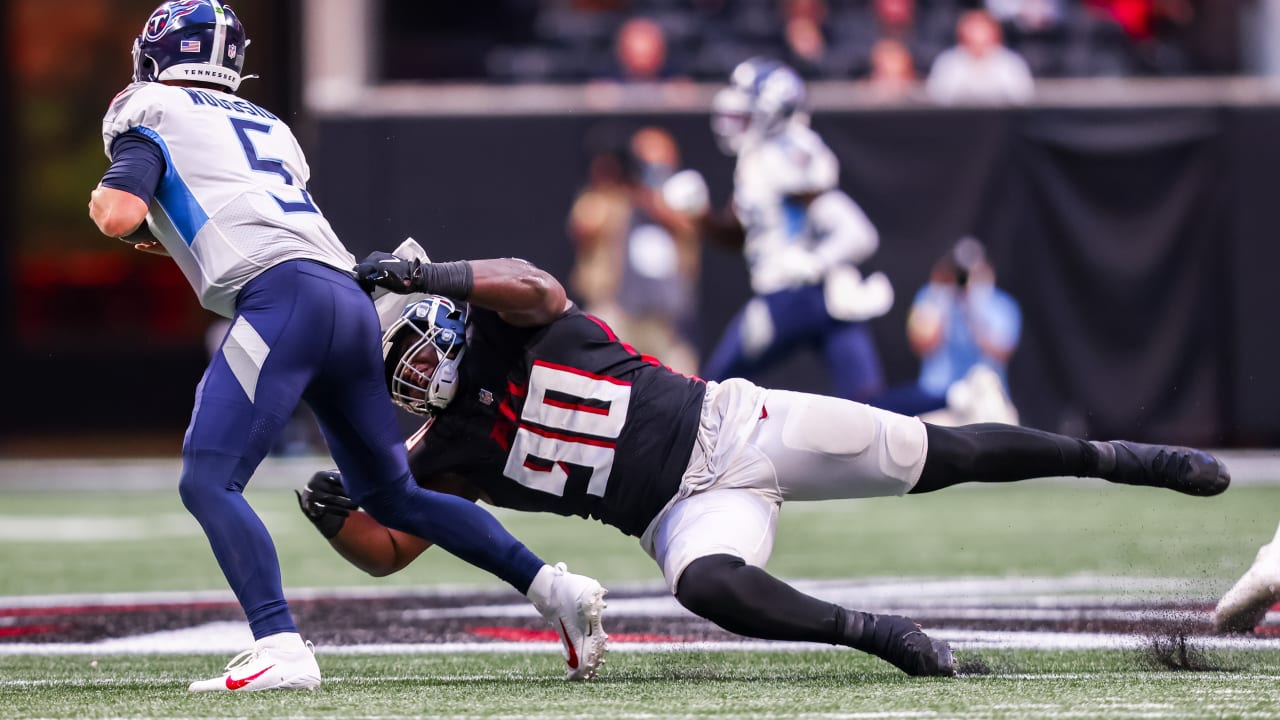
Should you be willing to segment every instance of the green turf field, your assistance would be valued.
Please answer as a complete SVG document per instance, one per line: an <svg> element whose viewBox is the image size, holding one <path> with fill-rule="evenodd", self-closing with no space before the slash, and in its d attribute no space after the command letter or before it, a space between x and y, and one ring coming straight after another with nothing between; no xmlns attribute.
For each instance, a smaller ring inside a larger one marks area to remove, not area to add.
<svg viewBox="0 0 1280 720"><path fill-rule="evenodd" d="M1248 566L1256 547L1270 539L1280 518L1280 486L1237 486L1218 498L1204 499L1095 481L1042 480L1006 486L964 486L928 495L853 501L786 504L770 569L786 577L1023 575L1058 576L1077 574L1183 577L1220 583L1223 589ZM183 509L175 491L44 493L0 493L0 595L127 591L225 589L224 582L196 522ZM248 496L277 541L286 587L459 583L498 587L499 582L440 551L431 550L405 572L388 578L371 578L343 563L298 511L291 490L250 488ZM591 520L498 511L504 523L541 556L607 582L661 580L656 567L633 539Z"/></svg>
<svg viewBox="0 0 1280 720"><path fill-rule="evenodd" d="M571 684L558 679L559 657L534 655L321 656L326 682L318 692L191 695L184 690L187 680L209 670L207 657L112 657L93 662L89 657L0 658L0 716L11 718L161 717L165 718L224 717L369 718L451 717L638 718L680 717L911 718L1266 718L1280 716L1276 687L1280 671L1275 658L1247 652L1231 655L1235 672L1187 674L1142 669L1132 655L1121 652L1023 652L982 653L993 669L992 675L946 679L913 680L884 664L855 652L618 654L604 676L590 683Z"/></svg>
<svg viewBox="0 0 1280 720"><path fill-rule="evenodd" d="M952 680L912 680L880 661L852 652L615 652L598 682L565 684L558 655L549 647L547 653L366 656L321 653L326 683L318 693L192 696L183 689L190 679L215 673L227 656L0 656L0 718L139 717L663 717L1280 718L1280 650L1216 651L1211 659L1227 671L1194 673L1150 669L1137 651L957 651L959 661L991 672ZM965 487L921 497L786 506L771 569L788 578L826 578L874 576L1051 576L1088 575L1183 578L1189 596L1210 600L1247 567L1257 546L1271 538L1280 515L1280 486L1245 486L1208 500L1093 482L1036 481L1013 486ZM0 595L122 591L226 589L204 540L172 491L0 493ZM277 539L287 588L454 584L498 587L497 582L434 550L398 578L373 579L345 566L298 513L289 491L265 488L248 493ZM503 521L541 555L610 582L659 582L657 570L631 539L591 521L501 512Z"/></svg>

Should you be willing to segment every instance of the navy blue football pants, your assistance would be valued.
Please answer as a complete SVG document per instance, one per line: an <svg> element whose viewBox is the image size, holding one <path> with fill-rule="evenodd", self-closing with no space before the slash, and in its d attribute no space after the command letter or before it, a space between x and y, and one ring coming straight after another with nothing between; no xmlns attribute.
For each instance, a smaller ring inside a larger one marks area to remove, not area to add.
<svg viewBox="0 0 1280 720"><path fill-rule="evenodd" d="M406 453L384 378L378 319L372 302L349 275L310 261L287 261L262 273L240 292L232 325L197 388L193 414L184 443L180 493L185 506L198 520L231 587L243 607L255 638L296 630L283 594L278 560L270 534L241 493L302 399L311 406L350 496L383 525L427 539L451 553L498 576L524 593L543 563L500 525L491 515L468 500L419 488L410 474Z"/></svg>
<svg viewBox="0 0 1280 720"><path fill-rule="evenodd" d="M810 348L822 353L832 381L834 394L839 397L864 402L882 392L884 387L883 371L869 326L864 322L848 322L832 318L826 308L821 284L784 290L754 297L731 321L703 368L701 375L708 380L721 381L731 377L752 379L802 348ZM758 350L749 348L745 335L750 303L765 303L772 328L771 338Z"/></svg>

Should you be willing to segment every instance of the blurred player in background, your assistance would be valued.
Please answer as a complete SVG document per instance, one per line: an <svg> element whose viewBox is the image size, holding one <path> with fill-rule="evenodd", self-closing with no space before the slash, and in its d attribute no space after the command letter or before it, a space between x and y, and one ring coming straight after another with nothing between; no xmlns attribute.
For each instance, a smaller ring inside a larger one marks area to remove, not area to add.
<svg viewBox="0 0 1280 720"><path fill-rule="evenodd" d="M583 305L584 310L602 319L642 353L660 355L675 369L690 374L697 372L698 356L691 335L697 311L697 283L702 250L696 220L707 208L707 188L700 174L693 170L681 170L678 147L668 131L647 126L618 141L608 138L592 155L589 184L573 203L567 228L576 245L575 265L570 278L570 288Z"/></svg>
<svg viewBox="0 0 1280 720"><path fill-rule="evenodd" d="M302 398L312 407L353 498L387 526L420 535L511 583L544 610L580 627L583 613L598 613L603 590L595 581L547 566L483 510L456 497L422 490L412 479L383 376L378 315L350 272L354 261L307 192L308 165L289 127L272 113L233 95L241 81L248 38L236 14L219 0L176 0L159 5L134 43L134 81L113 100L103 121L103 140L111 164L90 199L90 215L105 236L132 237L145 220L157 240L138 241L137 248L172 255L206 308L233 321L199 384L184 444L180 493L185 506L197 518L256 638L254 647L234 659L222 676L190 684L191 691L316 688L322 678L311 647L301 639L283 594L278 558L269 532L242 496L243 489Z"/></svg>
<svg viewBox="0 0 1280 720"><path fill-rule="evenodd" d="M837 187L838 163L833 153L809 127L803 112L806 88L792 69L771 60L753 59L740 64L732 73L730 86L716 96L711 124L722 149L736 156L732 208L743 234L739 237L747 262L754 295L732 320L703 368L703 375L710 380L755 376L803 347L822 352L837 396L865 402L884 390L884 379L878 353L867 320L886 314L893 302L892 286L881 272L864 278L856 267L878 249L878 233L857 204Z"/></svg>
<svg viewBox="0 0 1280 720"><path fill-rule="evenodd" d="M1214 627L1220 633L1250 633L1263 622L1269 609L1280 602L1280 526L1272 541L1259 549L1251 566L1246 572L1221 598L1214 611Z"/></svg>
<svg viewBox="0 0 1280 720"><path fill-rule="evenodd" d="M995 285L995 273L982 244L972 237L962 238L934 264L928 283L917 292L908 316L907 333L911 348L922 361L917 382L893 388L871 402L878 407L909 415L923 415L922 419L937 424L953 425L987 422L1018 423L1018 414L1008 396L1007 367L1021 337L1021 311L1016 300Z"/></svg>
<svg viewBox="0 0 1280 720"><path fill-rule="evenodd" d="M1084 440L994 423L947 429L843 399L762 388L740 378L718 383L680 375L621 343L607 325L566 302L564 290L554 278L524 261L505 259L426 264L376 252L356 268L362 282L402 293L441 293L421 296L384 333L386 376L397 404L428 419L409 442L414 477L426 486L515 509L594 518L640 540L682 606L732 632L758 638L829 643L871 652L914 676L955 675L954 661L947 643L931 639L909 618L853 611L806 595L765 572L782 502L926 493L964 482L1005 482L1044 476L1102 477L1112 482L1165 488L1200 497L1219 494L1230 484L1226 469L1211 455L1186 448ZM375 576L397 572L430 546L430 542L382 526L344 497L345 477L323 472L314 476L300 499L303 510L343 557ZM848 553L875 552L869 545L850 542Z"/></svg>

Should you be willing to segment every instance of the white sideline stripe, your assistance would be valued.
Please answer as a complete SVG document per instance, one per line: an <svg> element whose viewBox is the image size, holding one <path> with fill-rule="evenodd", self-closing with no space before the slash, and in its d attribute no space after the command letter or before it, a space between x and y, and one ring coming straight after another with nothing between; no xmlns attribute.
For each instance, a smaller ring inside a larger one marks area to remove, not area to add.
<svg viewBox="0 0 1280 720"><path fill-rule="evenodd" d="M12 458L0 459L0 490L49 491L84 490L88 491L162 489L176 489L182 461L176 456L171 458L69 459L32 459ZM1209 449L1231 470L1233 487L1280 485L1280 449L1220 450ZM327 454L295 458L267 458L254 475L251 487L295 488L301 486L316 469L334 466ZM805 502L788 505L788 514L805 513ZM1044 479L1035 482L1079 483L1078 479ZM956 487L952 492L962 492L977 485Z"/></svg>
<svg viewBox="0 0 1280 720"><path fill-rule="evenodd" d="M78 515L37 516L33 515L0 515L0 542L30 542L36 539L41 543L96 542L202 536L201 528L192 516L184 512L150 516Z"/></svg>
<svg viewBox="0 0 1280 720"><path fill-rule="evenodd" d="M1222 582L1184 578L1152 578L1117 576L1077 575L1065 577L1016 577L908 578L880 577L789 581L799 590L835 602L846 597L856 602L897 600L915 607L934 607L931 598L945 598L947 607L979 606L989 604L1018 605L1033 604L1039 607L1067 606L1084 601L1102 604L1141 601L1187 602L1190 595L1202 593L1205 598L1214 598L1222 588ZM208 590L0 596L0 608L211 602L236 602L230 590ZM440 598L465 593L512 597L511 606L530 607L513 591L492 585L457 584L415 588L390 586L331 588L300 588L287 590L288 599L420 597ZM611 615L635 603L636 612L650 612L674 602L663 584L657 582L617 584L612 589L653 593L653 598L607 598ZM472 616L484 616L484 608L471 608Z"/></svg>
<svg viewBox="0 0 1280 720"><path fill-rule="evenodd" d="M0 643L0 656L116 655L235 654L252 645L253 639L246 625L239 622L216 622L176 631L167 631L87 643ZM931 635L952 643L958 650L1001 649L1082 650L1095 649L1139 649L1149 645L1150 638L1139 635L961 630L942 627L930 630ZM559 653L560 643L550 640L542 642L506 642L390 643L316 647L317 654L354 655L386 655L476 653ZM610 641L611 652L636 653L743 651L793 652L845 652L844 648L812 643L756 641L716 641L649 643ZM1194 647L1205 649L1280 650L1280 639L1195 637L1191 642Z"/></svg>

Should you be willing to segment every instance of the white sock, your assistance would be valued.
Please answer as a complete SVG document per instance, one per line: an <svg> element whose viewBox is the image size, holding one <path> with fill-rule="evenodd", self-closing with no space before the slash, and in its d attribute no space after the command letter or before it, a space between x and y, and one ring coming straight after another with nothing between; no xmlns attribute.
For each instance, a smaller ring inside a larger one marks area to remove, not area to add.
<svg viewBox="0 0 1280 720"><path fill-rule="evenodd" d="M302 650L306 647L299 633L295 632L285 632L270 635L262 638L255 641L255 649L259 650L268 649L279 650L287 652L294 652Z"/></svg>
<svg viewBox="0 0 1280 720"><path fill-rule="evenodd" d="M554 578L560 573L550 565L544 564L533 580L526 594L527 598L540 610L550 603L551 586Z"/></svg>

